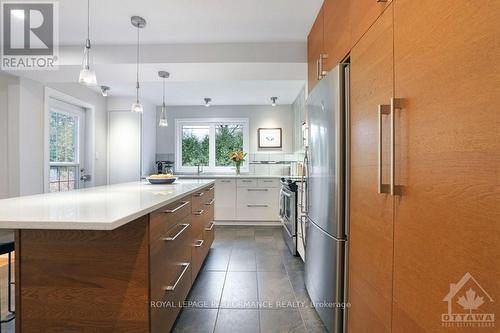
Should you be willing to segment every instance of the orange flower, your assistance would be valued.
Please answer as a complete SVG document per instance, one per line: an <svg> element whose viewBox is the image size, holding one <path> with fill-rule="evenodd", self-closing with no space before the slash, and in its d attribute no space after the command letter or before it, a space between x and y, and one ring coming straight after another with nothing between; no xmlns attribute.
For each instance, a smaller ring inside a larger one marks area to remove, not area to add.
<svg viewBox="0 0 500 333"><path fill-rule="evenodd" d="M242 151L236 151L231 153L230 154L230 159L235 162L240 162L244 161L246 156L247 156L247 153L245 153Z"/></svg>

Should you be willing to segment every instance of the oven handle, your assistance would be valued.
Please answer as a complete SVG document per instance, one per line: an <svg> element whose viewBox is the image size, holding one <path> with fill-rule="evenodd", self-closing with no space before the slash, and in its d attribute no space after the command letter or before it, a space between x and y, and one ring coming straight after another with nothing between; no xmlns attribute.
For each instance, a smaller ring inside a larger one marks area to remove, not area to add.
<svg viewBox="0 0 500 333"><path fill-rule="evenodd" d="M302 214L308 214L307 208L305 205L307 205L307 198L305 198L307 194L307 183L306 178L308 178L308 165L307 167L308 161L308 151L306 147L304 157L302 175L301 179L302 179L301 197L300 204L301 208L300 209ZM305 204L304 203L305 200Z"/></svg>

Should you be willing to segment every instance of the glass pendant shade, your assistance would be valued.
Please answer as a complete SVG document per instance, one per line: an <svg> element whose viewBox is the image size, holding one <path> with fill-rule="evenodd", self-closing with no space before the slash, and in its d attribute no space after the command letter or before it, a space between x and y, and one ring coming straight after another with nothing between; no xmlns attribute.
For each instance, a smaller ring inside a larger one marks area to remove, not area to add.
<svg viewBox="0 0 500 333"><path fill-rule="evenodd" d="M166 107L163 103L160 115L159 126L162 127L168 127L168 122L166 112Z"/></svg>
<svg viewBox="0 0 500 333"><path fill-rule="evenodd" d="M131 111L134 112L139 113L143 113L143 108L142 104L137 101L136 103L132 104L132 106Z"/></svg>
<svg viewBox="0 0 500 333"><path fill-rule="evenodd" d="M82 67L80 71L78 82L83 85L90 86L96 86L97 84L96 74L94 70L91 70L90 57L91 44L90 39L90 0L87 0L87 38L85 44L83 55Z"/></svg>

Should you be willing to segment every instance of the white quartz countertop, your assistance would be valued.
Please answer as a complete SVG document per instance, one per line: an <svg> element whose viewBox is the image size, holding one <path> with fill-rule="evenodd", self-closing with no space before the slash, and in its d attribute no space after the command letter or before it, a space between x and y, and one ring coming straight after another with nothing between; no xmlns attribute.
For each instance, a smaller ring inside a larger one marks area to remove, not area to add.
<svg viewBox="0 0 500 333"><path fill-rule="evenodd" d="M134 182L83 189L68 192L34 195L0 200L0 229L34 229L89 230L112 230L160 208L185 196L193 193L206 186L214 183L214 179L179 179L172 185L152 185L146 182Z"/></svg>
<svg viewBox="0 0 500 333"><path fill-rule="evenodd" d="M243 174L239 175L233 174L202 174L198 175L194 174L175 175L181 179L239 179L279 179L283 177L290 178L290 176L272 175L265 175Z"/></svg>

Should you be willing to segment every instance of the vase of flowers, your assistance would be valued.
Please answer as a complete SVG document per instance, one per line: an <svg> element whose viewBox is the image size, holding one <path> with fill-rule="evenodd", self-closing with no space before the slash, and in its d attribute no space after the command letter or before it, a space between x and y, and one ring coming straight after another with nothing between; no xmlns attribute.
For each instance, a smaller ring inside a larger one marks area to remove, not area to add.
<svg viewBox="0 0 500 333"><path fill-rule="evenodd" d="M247 155L247 153L245 153L242 151L236 151L231 153L230 154L230 158L235 164L236 170L236 174L239 175L240 175L240 170L242 162L244 162Z"/></svg>

